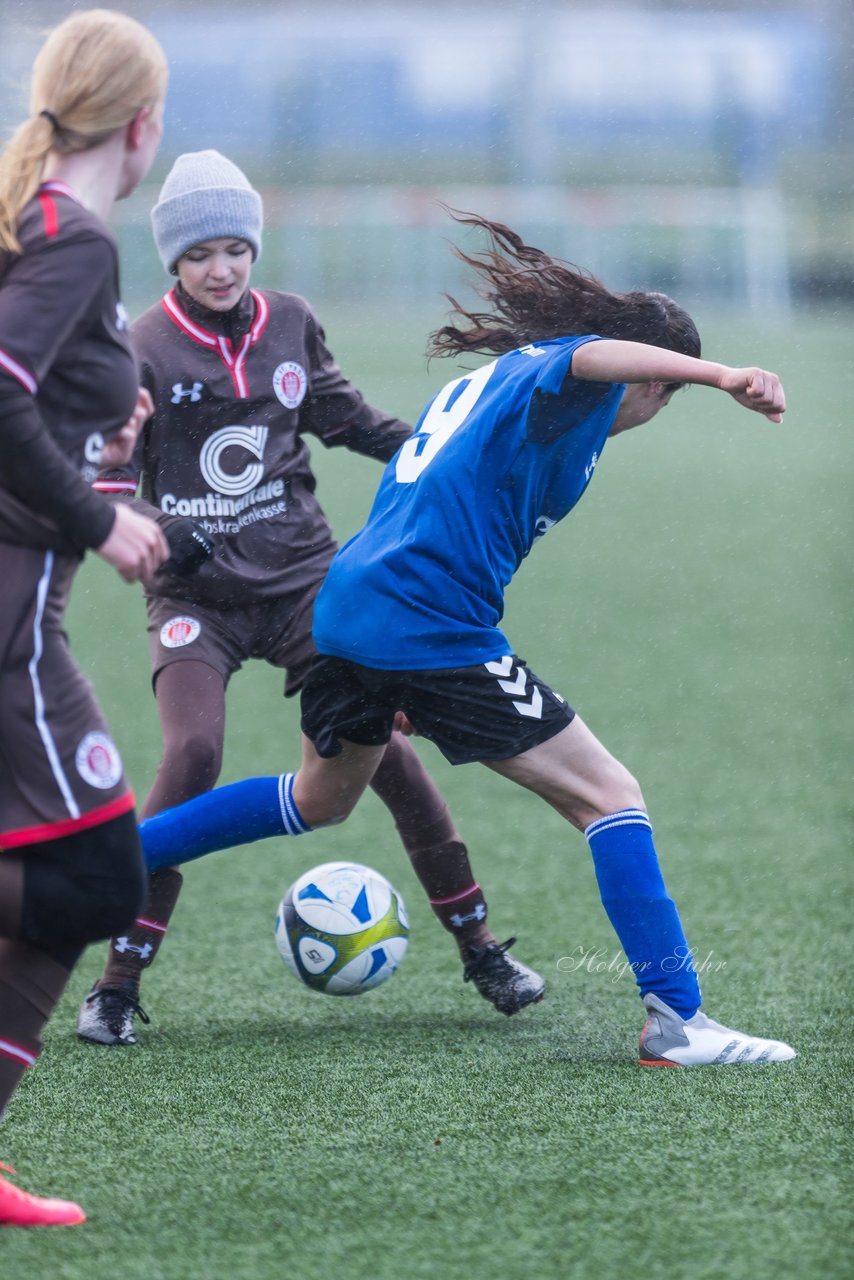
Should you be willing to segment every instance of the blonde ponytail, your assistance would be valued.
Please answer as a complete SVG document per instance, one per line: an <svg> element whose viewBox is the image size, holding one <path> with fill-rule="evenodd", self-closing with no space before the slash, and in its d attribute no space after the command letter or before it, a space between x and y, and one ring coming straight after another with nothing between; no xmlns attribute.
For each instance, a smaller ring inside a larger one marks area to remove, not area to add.
<svg viewBox="0 0 854 1280"><path fill-rule="evenodd" d="M19 253L20 247L14 230L19 213L36 192L40 183L45 160L54 143L54 127L46 117L38 116L20 125L8 144L0 160L0 249Z"/></svg>
<svg viewBox="0 0 854 1280"><path fill-rule="evenodd" d="M142 107L162 108L168 74L165 56L156 39L144 26L123 14L111 10L97 9L74 13L51 32L34 62L31 91L31 117L17 129L0 158L0 249L21 252L15 228L22 209L39 187L47 154L52 150L67 154L95 147L128 124Z"/></svg>

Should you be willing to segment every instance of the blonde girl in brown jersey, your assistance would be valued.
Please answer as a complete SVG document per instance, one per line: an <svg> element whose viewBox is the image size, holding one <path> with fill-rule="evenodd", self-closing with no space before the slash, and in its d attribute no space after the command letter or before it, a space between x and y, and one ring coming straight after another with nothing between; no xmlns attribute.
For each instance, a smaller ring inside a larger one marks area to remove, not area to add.
<svg viewBox="0 0 854 1280"><path fill-rule="evenodd" d="M22 253L17 232L18 218L44 182L55 180L69 184L83 204L106 221L114 202L129 195L148 171L162 136L162 113L168 73L161 47L146 29L123 15L99 9L73 15L53 31L34 62L31 89L31 115L15 132L0 159L0 251L11 257ZM87 542L129 581L139 580L168 552L158 531L128 512L118 513L97 497L70 467L63 473L57 461L52 460L65 485L72 490L66 501L81 508L80 514L68 512L67 527L72 534L84 533L87 517L96 530L110 530L101 543ZM42 455L17 449L18 441L10 441L5 421L0 443L0 458L16 492L38 509L40 502L53 517L67 515L64 508L57 509L59 485L51 492L49 506L44 499L48 485L33 483ZM131 420L104 445L101 464L120 463L131 451L144 415L136 409ZM51 445L39 442L46 453Z"/></svg>
<svg viewBox="0 0 854 1280"><path fill-rule="evenodd" d="M83 948L133 919L145 889L132 799L106 725L68 650L61 619L74 573L84 550L91 547L131 582L147 575L168 558L169 546L157 524L132 510L118 511L89 487L93 463L126 461L149 405L141 395L117 289L116 246L104 223L114 202L130 193L147 172L159 143L168 67L159 44L141 24L109 10L77 11L51 33L33 65L30 114L0 156L0 574L4 583L4 607L0 621L0 697L5 711L0 736L0 1114L27 1068L39 1058L42 1031ZM77 1204L31 1196L0 1174L0 1226L72 1225L85 1219Z"/></svg>

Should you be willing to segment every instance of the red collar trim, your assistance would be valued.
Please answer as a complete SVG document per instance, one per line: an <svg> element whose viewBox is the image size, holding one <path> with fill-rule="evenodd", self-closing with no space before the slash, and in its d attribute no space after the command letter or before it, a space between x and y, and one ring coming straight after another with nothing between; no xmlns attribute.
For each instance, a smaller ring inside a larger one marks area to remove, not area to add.
<svg viewBox="0 0 854 1280"><path fill-rule="evenodd" d="M173 323L194 341L217 352L219 357L229 370L236 395L242 400L249 396L249 388L246 373L246 360L249 350L260 338L266 326L269 315L269 307L264 296L254 290L249 290L257 308L252 326L244 336L236 352L229 338L212 333L196 323L189 317L180 305L173 289L162 299L162 305Z"/></svg>
<svg viewBox="0 0 854 1280"><path fill-rule="evenodd" d="M195 341L207 347L220 349L224 346L228 350L229 354L233 354L230 340L225 338L206 329L190 318L180 305L173 288L162 300L162 305L174 323ZM255 304L255 318L248 332L251 346L258 341L266 327L269 317L269 305L263 295L255 290L249 290Z"/></svg>
<svg viewBox="0 0 854 1280"><path fill-rule="evenodd" d="M217 347L217 336L195 324L179 305L174 290L170 290L164 297L161 304L169 317L179 328L195 341L203 345L213 348Z"/></svg>

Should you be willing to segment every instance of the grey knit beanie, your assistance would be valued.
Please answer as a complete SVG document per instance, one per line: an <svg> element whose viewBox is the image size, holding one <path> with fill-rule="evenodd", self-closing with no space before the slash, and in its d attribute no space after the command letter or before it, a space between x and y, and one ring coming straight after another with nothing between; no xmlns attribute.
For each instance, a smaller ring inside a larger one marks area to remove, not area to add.
<svg viewBox="0 0 854 1280"><path fill-rule="evenodd" d="M155 242L165 269L175 275L177 260L192 246L206 240L229 237L242 239L250 243L255 261L260 256L263 213L261 197L238 167L214 149L179 155L164 182L158 200L151 213L151 218Z"/></svg>

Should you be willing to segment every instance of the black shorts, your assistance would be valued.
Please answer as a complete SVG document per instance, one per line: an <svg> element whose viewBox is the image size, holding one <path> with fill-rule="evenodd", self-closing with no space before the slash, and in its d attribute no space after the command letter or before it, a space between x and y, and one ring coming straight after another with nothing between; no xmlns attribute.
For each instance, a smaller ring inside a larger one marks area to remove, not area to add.
<svg viewBox="0 0 854 1280"><path fill-rule="evenodd" d="M302 729L324 759L341 753L342 739L362 745L380 745L390 740L395 712L403 711L420 735L433 742L451 764L510 759L558 734L572 721L575 713L565 700L535 675L516 654L496 661L469 667L423 671L389 671L366 668L336 657L317 655L301 692Z"/></svg>

